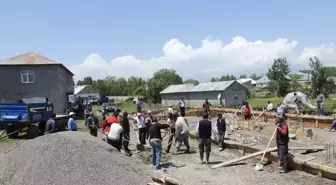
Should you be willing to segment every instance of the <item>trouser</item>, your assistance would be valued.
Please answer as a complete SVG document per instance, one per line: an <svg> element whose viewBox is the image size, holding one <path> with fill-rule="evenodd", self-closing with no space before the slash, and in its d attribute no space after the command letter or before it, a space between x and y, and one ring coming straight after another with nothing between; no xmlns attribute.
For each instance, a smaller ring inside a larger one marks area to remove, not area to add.
<svg viewBox="0 0 336 185"><path fill-rule="evenodd" d="M332 129L336 129L336 120L334 120L331 127L330 128L330 132Z"/></svg>
<svg viewBox="0 0 336 185"><path fill-rule="evenodd" d="M168 145L166 150L167 154L169 152L174 139L175 133L175 129L171 129L170 136L169 135Z"/></svg>
<svg viewBox="0 0 336 185"><path fill-rule="evenodd" d="M149 126L147 124L146 131L146 136L145 137L147 141L149 138Z"/></svg>
<svg viewBox="0 0 336 185"><path fill-rule="evenodd" d="M220 131L222 132L218 132L218 137L219 135L218 140L219 149L220 148L224 148L224 141L225 135L225 131Z"/></svg>
<svg viewBox="0 0 336 185"><path fill-rule="evenodd" d="M177 153L180 149L180 145L181 146L183 142L184 144L187 148L187 152L188 151L190 147L189 144L189 139L188 141L189 137L189 134L180 134L178 138L177 137L176 146L176 151Z"/></svg>
<svg viewBox="0 0 336 185"><path fill-rule="evenodd" d="M277 144L278 152L278 157L280 165L284 171L287 171L288 169L288 144Z"/></svg>
<svg viewBox="0 0 336 185"><path fill-rule="evenodd" d="M89 127L90 134L95 137L97 137L97 132L98 132L97 128L95 128Z"/></svg>
<svg viewBox="0 0 336 185"><path fill-rule="evenodd" d="M185 107L180 107L181 116L184 117L185 117Z"/></svg>
<svg viewBox="0 0 336 185"><path fill-rule="evenodd" d="M297 114L300 115L301 113L301 105L300 104L296 104L295 109Z"/></svg>
<svg viewBox="0 0 336 185"><path fill-rule="evenodd" d="M248 115L244 115L245 120L251 120L251 115L250 114Z"/></svg>
<svg viewBox="0 0 336 185"><path fill-rule="evenodd" d="M85 116L85 127L89 126L88 125L88 119L90 115L88 114L83 115Z"/></svg>
<svg viewBox="0 0 336 185"><path fill-rule="evenodd" d="M140 143L144 145L145 143L146 145L146 136L147 128L146 127L144 128L140 128L139 131L139 139Z"/></svg>
<svg viewBox="0 0 336 185"><path fill-rule="evenodd" d="M152 148L152 164L158 168L160 167L161 158L162 154L162 141L158 139L151 139L150 142L150 144Z"/></svg>
<svg viewBox="0 0 336 185"><path fill-rule="evenodd" d="M125 151L130 151L130 149L128 148L130 137L130 133L128 132L124 132L124 138L126 139L123 139L123 147Z"/></svg>
<svg viewBox="0 0 336 185"><path fill-rule="evenodd" d="M121 139L117 140L115 140L109 139L107 136L107 143L111 145L115 148L120 152L122 144L122 140Z"/></svg>
<svg viewBox="0 0 336 185"><path fill-rule="evenodd" d="M324 110L323 109L323 102L317 102L317 111L319 115L323 114Z"/></svg>
<svg viewBox="0 0 336 185"><path fill-rule="evenodd" d="M211 151L211 140L210 138L208 139L199 139L199 150L200 154L204 154L204 152L209 154Z"/></svg>

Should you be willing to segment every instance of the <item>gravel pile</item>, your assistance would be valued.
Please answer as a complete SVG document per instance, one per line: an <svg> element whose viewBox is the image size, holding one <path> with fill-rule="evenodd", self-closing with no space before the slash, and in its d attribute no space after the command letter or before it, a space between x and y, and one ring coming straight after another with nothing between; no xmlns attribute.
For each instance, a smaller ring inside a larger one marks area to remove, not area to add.
<svg viewBox="0 0 336 185"><path fill-rule="evenodd" d="M43 185L47 184L60 185L99 185L112 184L116 185L137 184L146 184L151 181L150 174L142 163L134 161L130 158L125 156L109 145L96 138L91 137L87 133L73 132L62 132L44 136L25 142L18 148L0 158L0 185Z"/></svg>

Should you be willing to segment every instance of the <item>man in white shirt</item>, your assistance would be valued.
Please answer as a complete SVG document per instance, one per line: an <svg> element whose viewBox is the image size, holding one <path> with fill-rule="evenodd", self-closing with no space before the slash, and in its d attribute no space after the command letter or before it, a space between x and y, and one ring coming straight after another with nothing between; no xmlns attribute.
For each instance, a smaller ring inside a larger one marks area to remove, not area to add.
<svg viewBox="0 0 336 185"><path fill-rule="evenodd" d="M175 124L175 129L176 147L176 152L179 152L181 146L183 142L186 147L186 149L185 153L190 153L189 138L189 126L186 119L182 117L177 117Z"/></svg>
<svg viewBox="0 0 336 185"><path fill-rule="evenodd" d="M118 123L112 123L110 130L107 137L107 142L117 149L120 153L120 151L122 144L122 134L123 130L122 126Z"/></svg>
<svg viewBox="0 0 336 185"><path fill-rule="evenodd" d="M139 133L139 140L142 145L145 145L146 143L146 131L147 131L146 127L145 120L141 113L137 113L137 117L135 119L136 124L138 125Z"/></svg>
<svg viewBox="0 0 336 185"><path fill-rule="evenodd" d="M266 109L264 108L263 112L264 122L267 123L267 116L266 112L270 112L273 111L273 105L270 100L269 102L268 100L268 103Z"/></svg>
<svg viewBox="0 0 336 185"><path fill-rule="evenodd" d="M181 99L179 103L180 110L182 118L183 117L185 117L185 102L183 97L181 97Z"/></svg>

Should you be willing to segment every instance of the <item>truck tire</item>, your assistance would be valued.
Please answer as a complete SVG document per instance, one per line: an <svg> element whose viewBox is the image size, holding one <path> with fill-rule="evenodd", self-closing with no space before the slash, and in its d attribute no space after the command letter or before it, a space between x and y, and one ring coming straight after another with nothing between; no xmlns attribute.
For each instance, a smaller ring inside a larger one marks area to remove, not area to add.
<svg viewBox="0 0 336 185"><path fill-rule="evenodd" d="M29 139L33 139L39 136L39 130L38 126L34 125L32 125L28 127L27 132L27 138Z"/></svg>
<svg viewBox="0 0 336 185"><path fill-rule="evenodd" d="M19 133L19 132L14 133L12 132L18 131L20 127L18 125L13 124L9 125L6 131L7 134L12 134L8 136L9 138L14 139L18 137Z"/></svg>

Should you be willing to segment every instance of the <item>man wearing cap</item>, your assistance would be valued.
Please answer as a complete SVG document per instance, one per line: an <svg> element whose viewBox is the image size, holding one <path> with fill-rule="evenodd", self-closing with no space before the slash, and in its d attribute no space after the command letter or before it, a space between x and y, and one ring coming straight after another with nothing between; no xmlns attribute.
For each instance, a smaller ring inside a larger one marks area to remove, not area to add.
<svg viewBox="0 0 336 185"><path fill-rule="evenodd" d="M280 173L287 173L288 171L288 144L289 140L288 129L287 123L286 125L284 118L284 113L280 111L276 113L276 124L277 128L276 135L276 141L278 152L279 163L280 165L279 167L281 168Z"/></svg>
<svg viewBox="0 0 336 185"><path fill-rule="evenodd" d="M68 126L68 131L77 131L77 125L75 119L75 114L74 112L70 112L70 118L69 118L67 126Z"/></svg>
<svg viewBox="0 0 336 185"><path fill-rule="evenodd" d="M206 154L206 163L209 164L209 160L211 149L211 141L212 129L212 125L211 121L210 121L207 113L204 113L203 115L203 119L200 121L198 123L196 127L196 133L198 137L199 144L200 162L202 164L204 164L203 157L204 159L204 151Z"/></svg>
<svg viewBox="0 0 336 185"><path fill-rule="evenodd" d="M94 112L90 112L90 116L88 118L88 127L91 135L95 137L97 137L98 127L99 123L98 122L98 118L95 117L93 113Z"/></svg>
<svg viewBox="0 0 336 185"><path fill-rule="evenodd" d="M139 113L138 111L137 116L135 119L136 124L138 125L139 133L139 140L142 145L145 145L146 143L146 131L147 131L146 127L145 120L140 112Z"/></svg>
<svg viewBox="0 0 336 185"><path fill-rule="evenodd" d="M102 128L104 129L106 136L109 133L111 125L113 124L111 123L119 123L118 118L118 116L121 111L120 109L117 109L112 115L102 122Z"/></svg>
<svg viewBox="0 0 336 185"><path fill-rule="evenodd" d="M224 150L224 141L226 129L226 123L224 118L223 118L221 113L218 113L217 126L218 133L219 139L218 137L219 150L222 151Z"/></svg>

